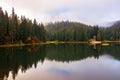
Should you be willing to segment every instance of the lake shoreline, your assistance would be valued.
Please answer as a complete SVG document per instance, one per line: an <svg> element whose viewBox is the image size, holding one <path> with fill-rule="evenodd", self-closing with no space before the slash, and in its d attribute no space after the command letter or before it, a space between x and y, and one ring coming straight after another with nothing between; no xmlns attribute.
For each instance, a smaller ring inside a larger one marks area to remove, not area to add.
<svg viewBox="0 0 120 80"><path fill-rule="evenodd" d="M62 41L58 42L59 41L46 41L46 42L32 43L26 43L18 44L20 43L10 44L1 44L0 47L12 47L25 46L38 45L42 45L55 44L90 44L86 41L70 41L66 42ZM102 42L109 43L120 43L120 41L104 41Z"/></svg>
<svg viewBox="0 0 120 80"><path fill-rule="evenodd" d="M46 42L33 43L26 43L18 44L20 43L10 44L1 44L0 47L12 47L25 46L38 45L42 45L55 44L85 44L86 43L87 44L89 42L65 42L61 41L63 42L51 41L48 41Z"/></svg>

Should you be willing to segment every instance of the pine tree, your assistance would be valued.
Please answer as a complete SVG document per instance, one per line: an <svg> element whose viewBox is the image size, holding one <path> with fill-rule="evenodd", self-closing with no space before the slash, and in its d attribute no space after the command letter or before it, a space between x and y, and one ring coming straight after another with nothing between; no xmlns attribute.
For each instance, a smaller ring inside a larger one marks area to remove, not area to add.
<svg viewBox="0 0 120 80"><path fill-rule="evenodd" d="M5 39L5 22L4 13L1 7L0 9L0 43L4 43Z"/></svg>

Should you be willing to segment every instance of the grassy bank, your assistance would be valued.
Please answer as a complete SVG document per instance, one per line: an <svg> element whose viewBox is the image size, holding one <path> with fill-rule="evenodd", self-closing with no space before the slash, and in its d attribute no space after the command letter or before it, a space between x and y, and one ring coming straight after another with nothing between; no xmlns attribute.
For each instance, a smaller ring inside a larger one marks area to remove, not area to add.
<svg viewBox="0 0 120 80"><path fill-rule="evenodd" d="M57 42L59 41L48 41L46 42L34 43L30 43L24 44L26 43L22 43L18 44L20 43L10 44L1 44L0 47L11 47L24 46L37 45L41 45L54 44L80 44L89 43L86 41L87 42L74 41L62 42L64 41Z"/></svg>
<svg viewBox="0 0 120 80"><path fill-rule="evenodd" d="M43 42L41 43L35 43L23 44L25 43L21 44L6 44L0 45L0 47L14 47L21 46L25 46L38 45L47 44L49 43L45 43Z"/></svg>
<svg viewBox="0 0 120 80"><path fill-rule="evenodd" d="M13 47L22 46L26 46L37 45L41 45L54 44L87 44L89 42L85 41L65 41L67 42L62 41L58 42L59 41L45 41L47 42L34 43L30 43L24 44L26 43L22 43L18 44L20 43L12 44L1 44L0 47ZM110 41L106 40L101 43L120 43L120 41Z"/></svg>
<svg viewBox="0 0 120 80"><path fill-rule="evenodd" d="M105 40L102 42L113 43L120 43L120 40L115 41Z"/></svg>

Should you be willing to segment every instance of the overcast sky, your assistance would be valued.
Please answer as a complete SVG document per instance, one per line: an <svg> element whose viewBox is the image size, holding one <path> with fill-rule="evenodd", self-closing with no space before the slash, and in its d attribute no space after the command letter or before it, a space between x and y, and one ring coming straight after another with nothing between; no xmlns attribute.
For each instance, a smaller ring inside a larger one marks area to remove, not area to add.
<svg viewBox="0 0 120 80"><path fill-rule="evenodd" d="M19 15L19 16L23 15L31 19L36 18L37 20L37 21L45 23L48 22L58 21L65 20L63 21L67 20L80 22L88 24L98 24L106 22L112 22L110 21L120 20L120 0L0 0L0 6L4 9L2 10L7 10L10 15L13 6L15 10L15 13Z"/></svg>

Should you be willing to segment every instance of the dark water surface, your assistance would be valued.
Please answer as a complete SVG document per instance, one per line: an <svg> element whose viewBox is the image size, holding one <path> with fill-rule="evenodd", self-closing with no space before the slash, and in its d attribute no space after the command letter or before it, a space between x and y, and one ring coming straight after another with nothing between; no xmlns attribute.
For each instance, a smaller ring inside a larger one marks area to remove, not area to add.
<svg viewBox="0 0 120 80"><path fill-rule="evenodd" d="M110 46L103 47L100 45L93 46L86 44L60 44L58 45L46 45L36 46L16 47L4 48L0 48L0 80L120 80L120 44L110 44Z"/></svg>

